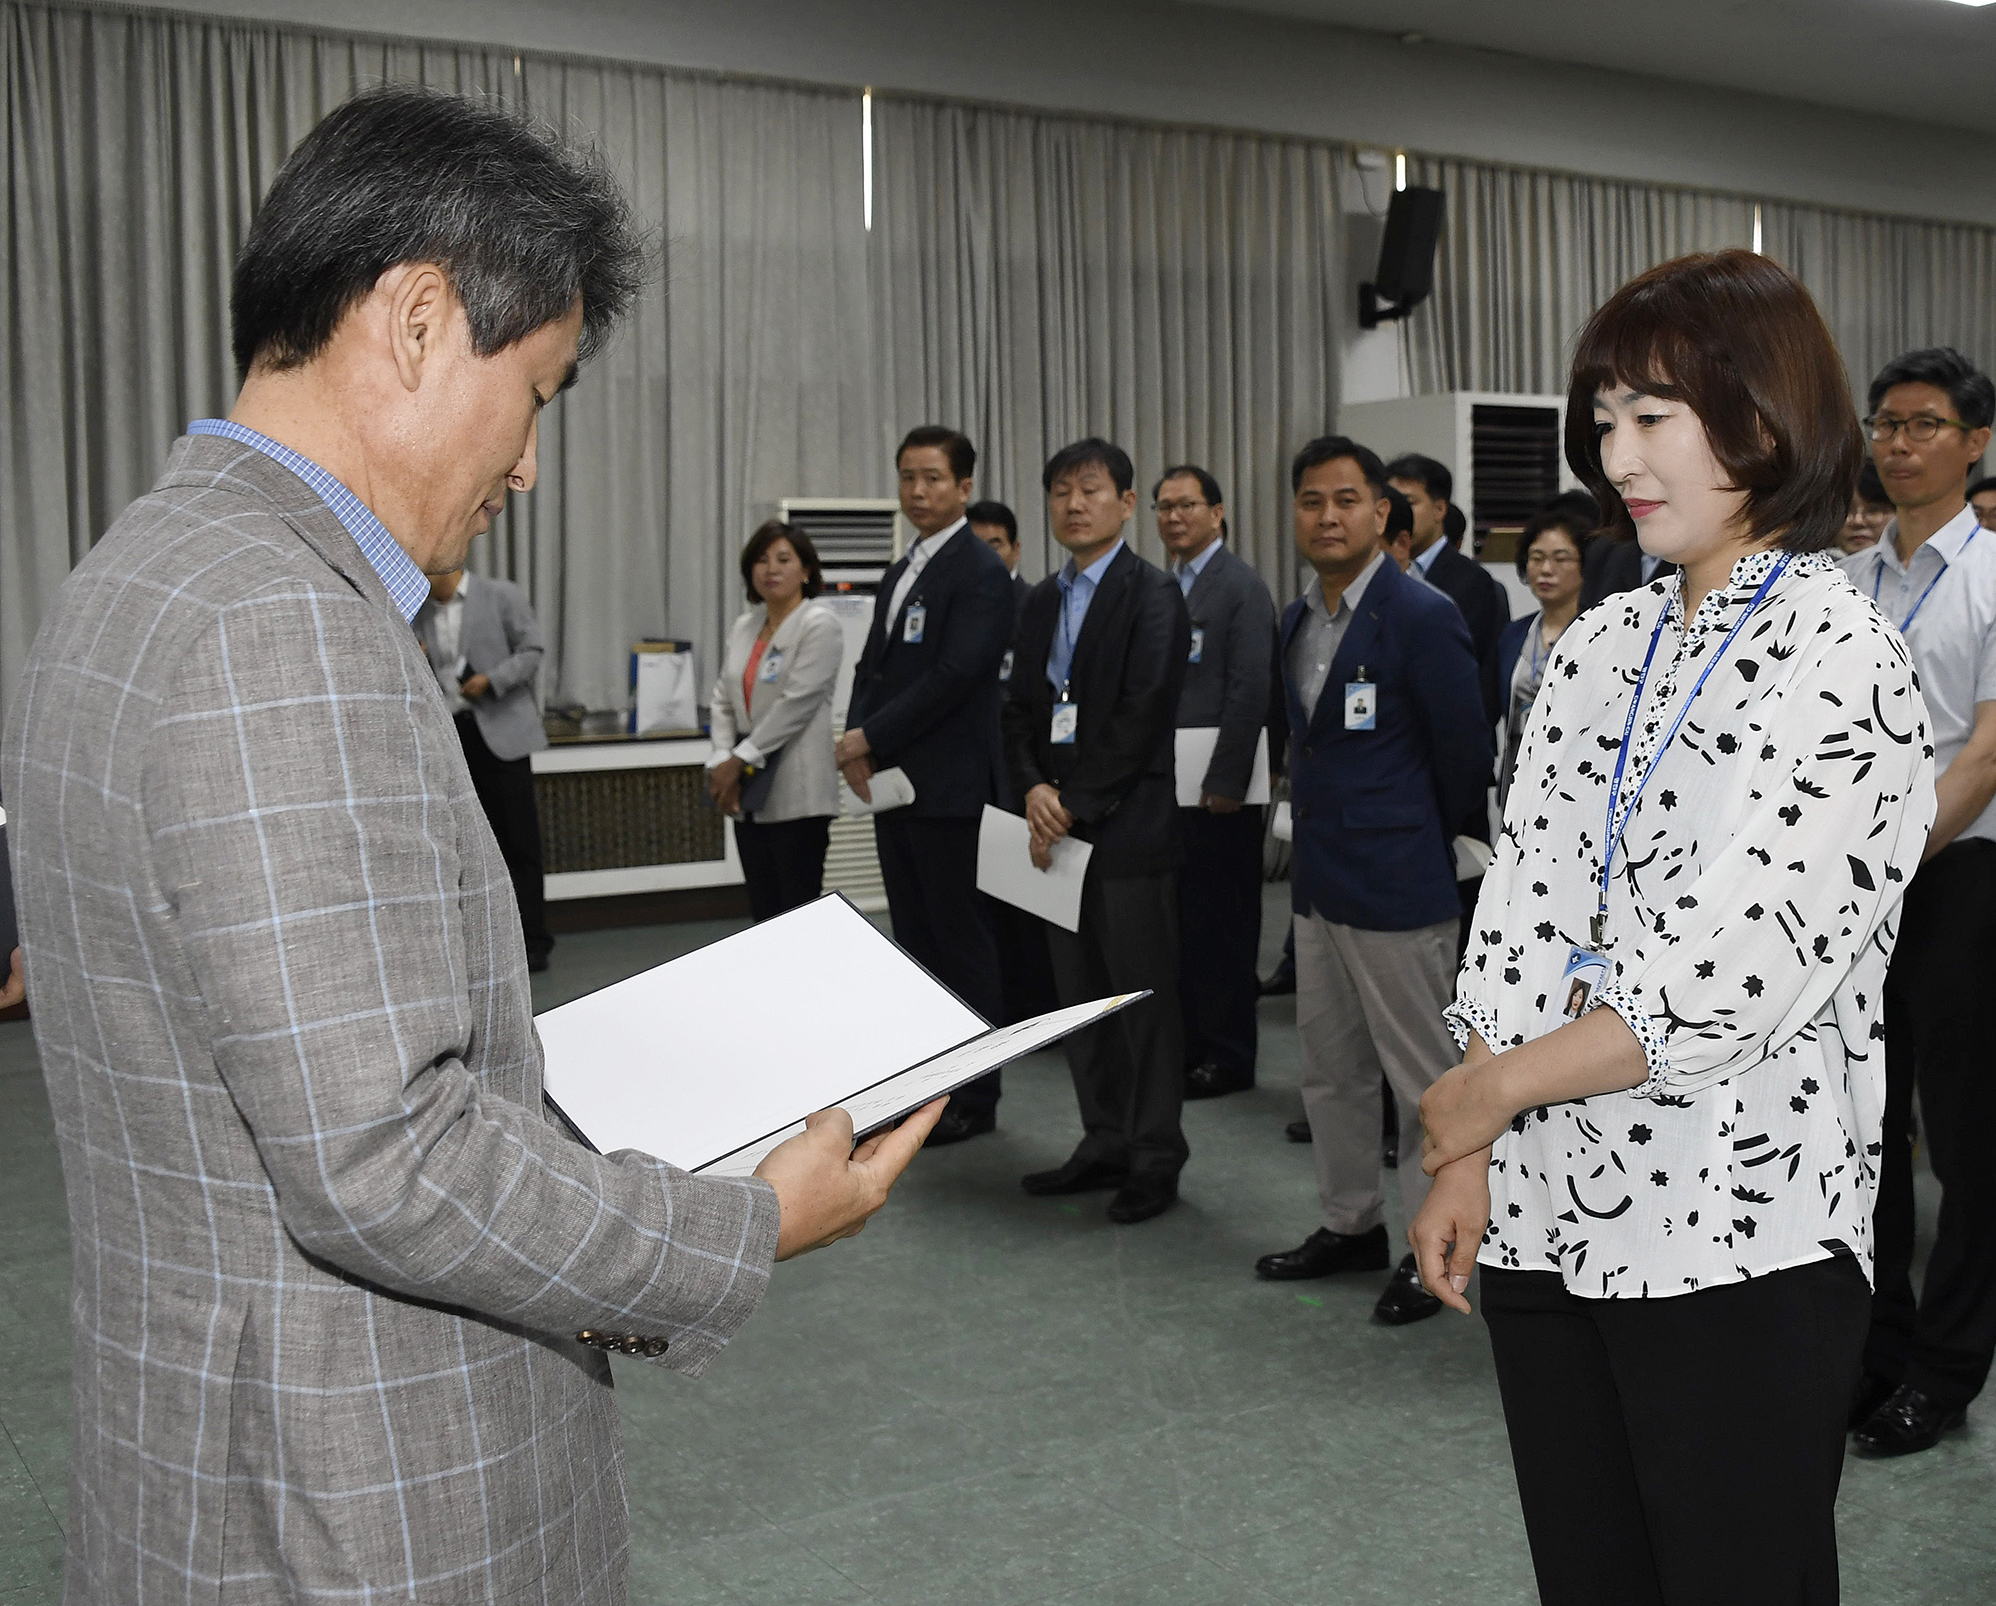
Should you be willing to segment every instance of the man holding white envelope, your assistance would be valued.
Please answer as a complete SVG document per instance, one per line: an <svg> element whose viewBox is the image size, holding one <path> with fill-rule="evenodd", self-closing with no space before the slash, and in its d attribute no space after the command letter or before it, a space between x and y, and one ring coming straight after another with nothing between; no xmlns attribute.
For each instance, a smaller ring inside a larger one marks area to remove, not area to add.
<svg viewBox="0 0 1996 1606"><path fill-rule="evenodd" d="M1158 531L1190 614L1191 644L1177 714L1177 780L1185 858L1179 881L1181 1002L1184 1027L1185 1098L1211 1098L1254 1086L1257 1051L1258 956L1261 930L1263 817L1268 785L1266 731L1273 701L1276 612L1268 587L1255 570L1228 550L1221 486L1208 470L1189 464L1166 469L1151 493Z"/></svg>
<svg viewBox="0 0 1996 1606"><path fill-rule="evenodd" d="M1026 1192L1044 1195L1115 1189L1109 1218L1128 1224L1158 1215L1177 1200L1177 1176L1189 1153L1181 1127L1183 1051L1177 992L1180 825L1174 777L1174 726L1190 645L1189 617L1178 584L1124 544L1123 531L1136 508L1133 465L1119 447L1091 437L1055 453L1043 474L1051 532L1071 556L1060 572L1035 587L1021 618L1003 717L1007 757L1016 793L1023 798L1033 862L1045 869L1057 844L1071 836L1090 845L1078 930L1047 928L1061 1004L1148 989L1156 995L1068 1039L1068 1054L1084 1128L1083 1139L1066 1165L1022 1179Z"/></svg>

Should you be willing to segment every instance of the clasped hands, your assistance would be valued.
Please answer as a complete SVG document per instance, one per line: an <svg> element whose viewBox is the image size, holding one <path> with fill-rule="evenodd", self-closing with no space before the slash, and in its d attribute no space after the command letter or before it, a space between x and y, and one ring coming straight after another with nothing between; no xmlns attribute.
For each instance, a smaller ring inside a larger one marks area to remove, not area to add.
<svg viewBox="0 0 1996 1606"><path fill-rule="evenodd" d="M707 785L710 797L721 810L731 816L740 815L740 786L746 767L743 760L732 754L707 771Z"/></svg>
<svg viewBox="0 0 1996 1606"><path fill-rule="evenodd" d="M1495 1059L1479 1038L1472 1037L1465 1061L1439 1078L1422 1097L1423 1168L1433 1179L1429 1193L1409 1229L1408 1238L1424 1287L1444 1304L1466 1315L1471 1309L1464 1294L1491 1214L1488 1175L1491 1146L1515 1116Z"/></svg>
<svg viewBox="0 0 1996 1606"><path fill-rule="evenodd" d="M874 772L870 744L863 729L855 728L844 733L835 745L834 756L837 767L856 796L863 802L871 802L870 780Z"/></svg>
<svg viewBox="0 0 1996 1606"><path fill-rule="evenodd" d="M1028 792L1025 799L1025 815L1031 835L1029 848L1032 864L1044 872L1050 868L1052 846L1067 837L1074 825L1074 817L1062 806L1057 789L1048 783L1038 783Z"/></svg>

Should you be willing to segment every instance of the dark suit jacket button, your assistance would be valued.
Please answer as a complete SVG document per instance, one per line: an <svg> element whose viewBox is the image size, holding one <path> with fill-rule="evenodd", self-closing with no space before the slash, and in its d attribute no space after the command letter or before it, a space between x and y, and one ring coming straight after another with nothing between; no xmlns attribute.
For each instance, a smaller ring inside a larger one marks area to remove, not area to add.
<svg viewBox="0 0 1996 1606"><path fill-rule="evenodd" d="M1307 817L1307 808L1298 805L1293 811L1293 817L1300 820Z"/></svg>
<svg viewBox="0 0 1996 1606"><path fill-rule="evenodd" d="M649 1358L656 1358L665 1354L669 1346L668 1340L661 1337L653 1337L645 1340L643 1348L644 1355Z"/></svg>
<svg viewBox="0 0 1996 1606"><path fill-rule="evenodd" d="M1310 759L1313 755L1313 747L1306 745L1302 751L1304 759Z"/></svg>

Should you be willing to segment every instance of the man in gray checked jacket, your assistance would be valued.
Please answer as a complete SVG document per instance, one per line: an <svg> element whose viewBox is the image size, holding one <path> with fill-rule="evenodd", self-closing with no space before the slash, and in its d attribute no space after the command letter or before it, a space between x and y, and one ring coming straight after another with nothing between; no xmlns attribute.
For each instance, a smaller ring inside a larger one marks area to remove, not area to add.
<svg viewBox="0 0 1996 1606"><path fill-rule="evenodd" d="M461 567L470 539L535 478L536 421L632 296L641 259L617 188L598 162L495 109L423 91L374 91L333 112L290 157L259 212L235 269L233 346L245 383L229 420L202 420L68 580L36 639L0 754L35 1027L61 1147L73 1242L74 1422L66 1588L72 1606L148 1601L606 1605L624 1600L627 1522L609 1350L697 1374L757 1306L773 1261L859 1230L942 1107L853 1153L843 1112L822 1113L747 1180L697 1179L637 1152L600 1156L566 1138L542 1111L541 1064L512 890L434 675L408 625L435 575Z"/></svg>

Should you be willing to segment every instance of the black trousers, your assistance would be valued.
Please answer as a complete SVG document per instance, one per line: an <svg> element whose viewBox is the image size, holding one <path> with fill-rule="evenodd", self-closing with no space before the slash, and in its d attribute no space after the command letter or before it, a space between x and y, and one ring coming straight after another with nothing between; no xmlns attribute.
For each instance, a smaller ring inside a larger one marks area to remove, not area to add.
<svg viewBox="0 0 1996 1606"><path fill-rule="evenodd" d="M1870 1296L1856 1260L1840 1256L1738 1282L1666 1298L1607 1300L1575 1297L1555 1273L1481 1269L1481 1293L1541 1601L1549 1606L1829 1606L1839 1599L1834 1507L1844 1459L1845 1419L1857 1376Z"/></svg>
<svg viewBox="0 0 1996 1606"><path fill-rule="evenodd" d="M1048 925L1048 941L1062 1007L1121 993L1151 989L1156 995L1066 1039L1066 1050L1085 1132L1075 1157L1124 1167L1134 1176L1175 1178L1190 1154L1181 1126L1184 1078L1182 1025L1178 997L1178 898L1175 875L1089 880L1084 889L1079 933Z"/></svg>
<svg viewBox="0 0 1996 1606"><path fill-rule="evenodd" d="M759 923L816 899L822 894L823 874L829 835L830 817L816 816L766 824L742 818L735 823L735 838L749 897L752 919Z"/></svg>
<svg viewBox="0 0 1996 1606"><path fill-rule="evenodd" d="M1044 920L1012 905L986 897L984 902L998 952L1001 977L1002 1021L1008 1025L1051 1012L1059 1006Z"/></svg>
<svg viewBox="0 0 1996 1606"><path fill-rule="evenodd" d="M1183 1056L1187 1068L1211 1062L1253 1078L1257 1047L1258 954L1261 933L1263 808L1254 805L1220 816L1197 808L1180 810L1185 861L1179 875L1180 993L1184 1035Z"/></svg>
<svg viewBox="0 0 1996 1606"><path fill-rule="evenodd" d="M503 760L491 753L471 712L455 715L455 722L475 790L496 838L516 894L526 952L532 961L544 960L555 944L546 926L542 847L530 757Z"/></svg>
<svg viewBox="0 0 1996 1606"><path fill-rule="evenodd" d="M987 900L976 890L976 861L979 821L970 819L907 817L905 809L875 816L876 845L896 942L976 1011L995 1024L1005 1019L998 953L987 912ZM952 1102L972 1111L994 1108L1001 1093L1000 1073L994 1071L954 1093Z"/></svg>
<svg viewBox="0 0 1996 1606"><path fill-rule="evenodd" d="M1884 992L1886 1092L1878 1198L1874 1218L1876 1290L1866 1370L1920 1389L1945 1406L1964 1406L1981 1392L1996 1354L1996 1166L1989 1159L1988 1137L1996 1127L1996 1073L1979 1010L1996 964L1996 842L1965 838L1949 845L1921 868L1907 888ZM1910 1106L1917 1086L1928 1158L1943 1191L1937 1231L1917 1303L1911 1277L1915 1227Z"/></svg>

